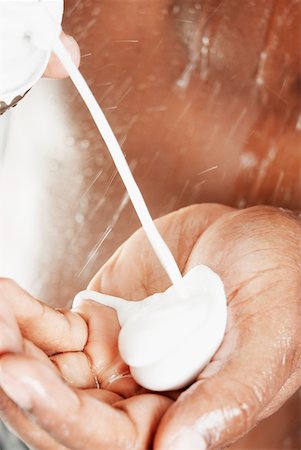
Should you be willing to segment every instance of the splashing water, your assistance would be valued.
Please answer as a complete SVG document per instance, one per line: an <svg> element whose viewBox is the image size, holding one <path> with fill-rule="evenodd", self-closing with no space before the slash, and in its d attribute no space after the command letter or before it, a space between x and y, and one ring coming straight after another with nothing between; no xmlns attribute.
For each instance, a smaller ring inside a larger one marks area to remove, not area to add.
<svg viewBox="0 0 301 450"><path fill-rule="evenodd" d="M182 279L182 275L170 250L158 231L153 221L146 205L143 197L136 183L117 140L109 124L95 98L84 78L74 64L65 48L58 38L53 43L53 50L63 65L81 96L87 107L103 139L106 144L131 200L149 241L154 251L173 284L177 283Z"/></svg>

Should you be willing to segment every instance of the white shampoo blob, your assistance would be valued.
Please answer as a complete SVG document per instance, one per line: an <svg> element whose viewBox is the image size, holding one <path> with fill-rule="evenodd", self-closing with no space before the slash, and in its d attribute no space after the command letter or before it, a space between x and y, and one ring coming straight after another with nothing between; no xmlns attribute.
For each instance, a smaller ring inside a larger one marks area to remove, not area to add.
<svg viewBox="0 0 301 450"><path fill-rule="evenodd" d="M92 300L115 309L117 313L121 328L119 336L119 350L122 358L129 365L131 373L136 382L145 388L156 391L174 390L183 387L192 382L212 357L222 342L225 332L227 317L227 304L223 283L218 275L205 265L199 265L190 270L177 284L172 286L163 293L155 294L143 300L134 302L91 291L83 291L76 295L73 304L74 309L84 300Z"/></svg>

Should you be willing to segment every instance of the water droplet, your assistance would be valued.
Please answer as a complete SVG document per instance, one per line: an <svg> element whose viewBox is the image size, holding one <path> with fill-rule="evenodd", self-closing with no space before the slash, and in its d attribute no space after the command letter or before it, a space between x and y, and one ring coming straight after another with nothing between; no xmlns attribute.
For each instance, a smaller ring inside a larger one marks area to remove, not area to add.
<svg viewBox="0 0 301 450"><path fill-rule="evenodd" d="M205 46L209 46L209 41L210 43L209 38L208 36L204 36L202 39L203 45Z"/></svg>
<svg viewBox="0 0 301 450"><path fill-rule="evenodd" d="M263 77L259 76L257 76L256 79L256 83L258 86L262 86L264 85L264 81Z"/></svg>
<svg viewBox="0 0 301 450"><path fill-rule="evenodd" d="M174 5L172 9L172 13L175 15L179 14L180 12L180 6L178 5Z"/></svg>
<svg viewBox="0 0 301 450"><path fill-rule="evenodd" d="M301 114L300 112L298 119L297 118L296 129L297 131L301 131Z"/></svg>
<svg viewBox="0 0 301 450"><path fill-rule="evenodd" d="M200 75L202 80L206 80L208 76L209 66L209 47L210 41L208 36L203 36L202 38L201 57L201 62L200 60L201 68Z"/></svg>
<svg viewBox="0 0 301 450"><path fill-rule="evenodd" d="M262 51L260 54L259 61L256 78L256 84L259 86L263 86L264 84L264 76L265 66L267 58L267 53L266 51Z"/></svg>
<svg viewBox="0 0 301 450"><path fill-rule="evenodd" d="M252 168L256 166L258 162L257 158L253 153L249 152L246 152L241 155L239 161L241 170L242 169L248 169Z"/></svg>

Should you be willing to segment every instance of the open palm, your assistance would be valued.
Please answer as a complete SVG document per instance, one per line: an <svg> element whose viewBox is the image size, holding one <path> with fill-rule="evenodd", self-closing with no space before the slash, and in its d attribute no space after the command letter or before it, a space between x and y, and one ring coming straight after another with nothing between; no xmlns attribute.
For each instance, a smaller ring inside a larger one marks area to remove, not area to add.
<svg viewBox="0 0 301 450"><path fill-rule="evenodd" d="M6 395L2 394L0 402L2 417L31 448L42 450L79 449L167 449L221 448L235 441L263 419L279 408L301 384L301 337L300 320L301 314L300 285L301 235L299 225L293 216L269 207L257 207L238 211L221 205L195 205L159 219L157 225L174 254L183 273L200 263L208 265L223 278L227 295L229 315L226 336L219 350L194 384L181 392L158 394L147 391L136 384L119 355L117 345L119 329L116 313L111 309L89 301L83 303L77 311L56 311L34 299L11 282L4 279L0 285L0 349L2 356L0 362L0 383ZM169 286L169 282L147 241L141 229L123 245L93 279L89 288L135 301L164 290Z"/></svg>

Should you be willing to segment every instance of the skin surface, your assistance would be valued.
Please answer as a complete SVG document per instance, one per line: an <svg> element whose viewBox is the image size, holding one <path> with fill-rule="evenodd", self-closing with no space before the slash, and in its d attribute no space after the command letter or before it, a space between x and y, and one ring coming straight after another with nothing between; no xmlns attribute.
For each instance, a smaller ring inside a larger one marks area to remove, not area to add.
<svg viewBox="0 0 301 450"><path fill-rule="evenodd" d="M77 311L56 311L39 302L8 280L1 280L1 344L0 383L4 392L21 408L2 398L4 418L33 449L123 449L127 448L168 450L173 449L201 448L220 449L237 440L260 421L273 413L299 388L301 379L300 282L301 233L299 224L291 214L268 207L256 207L239 211L222 205L204 204L186 208L158 220L156 224L172 250L183 273L200 263L208 265L223 278L228 301L229 317L225 339L213 359L192 385L183 391L159 395L140 388L131 378L118 353L117 342L119 327L115 311L90 301L83 302ZM90 288L135 301L167 288L169 284L142 231L138 231L116 253L92 280Z"/></svg>
<svg viewBox="0 0 301 450"><path fill-rule="evenodd" d="M125 1L83 0L78 2L67 1L64 28L77 39L82 50L82 68L116 132L154 216L158 216L186 205L211 201L241 207L265 203L300 211L301 138L299 122L300 112L300 2L273 1L243 2L231 1L203 1L201 9L192 1ZM49 233L40 250L38 277L42 285L43 298L55 305L64 305L103 263L112 252L137 226L134 214L127 207L97 256L83 271L87 255L102 235L119 205L124 191L113 171L109 158L72 87L66 83L61 93L67 125L74 130L75 144L80 149L85 139L85 146L73 160L68 156L68 166L78 164L78 172L65 181L66 172L58 170L51 175L53 179L40 182L40 189L45 195L45 208L43 212L50 230L58 228L58 238ZM273 417L264 422L233 448L275 449L288 447L295 450L300 447L294 420L300 416L300 398L296 396ZM258 338L254 359L268 356L262 345L270 320L258 330ZM16 420L22 417L4 397L2 413ZM75 214L84 215L85 222L72 229L72 237L66 233ZM186 87L179 88L178 84L192 60L194 65ZM14 429L20 433L33 429L15 424ZM62 138L61 153L69 155L70 151ZM83 176L78 194L76 177ZM288 443L284 439L289 433L296 438ZM281 383L281 376L273 372L276 382ZM37 448L48 447L37 439ZM252 228L253 218L244 226ZM99 206L103 192L106 201ZM66 204L60 204L60 197L66 198ZM286 244L287 236L284 231L282 239ZM291 284L286 291L294 293ZM279 338L279 354L283 354ZM245 423L243 432L247 431L249 424ZM53 122L63 120L53 116Z"/></svg>

